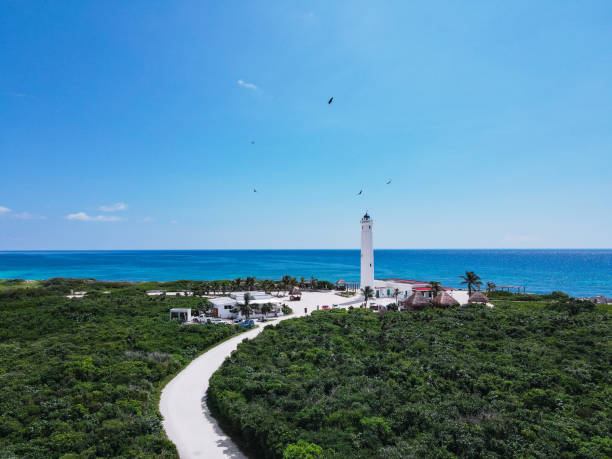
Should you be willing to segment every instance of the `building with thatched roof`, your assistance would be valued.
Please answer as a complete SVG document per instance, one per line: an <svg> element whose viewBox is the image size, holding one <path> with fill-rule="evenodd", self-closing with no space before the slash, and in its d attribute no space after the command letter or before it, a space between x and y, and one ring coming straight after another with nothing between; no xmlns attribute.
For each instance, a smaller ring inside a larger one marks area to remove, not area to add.
<svg viewBox="0 0 612 459"><path fill-rule="evenodd" d="M293 287L293 288L290 293L290 301L297 301L301 300L301 290L297 287Z"/></svg>
<svg viewBox="0 0 612 459"><path fill-rule="evenodd" d="M401 306L408 310L420 310L430 305L431 304L430 300L425 297L419 293L415 292L405 300L399 303Z"/></svg>
<svg viewBox="0 0 612 459"><path fill-rule="evenodd" d="M432 301L432 305L436 307L447 308L460 305L459 302L446 292L440 292Z"/></svg>
<svg viewBox="0 0 612 459"><path fill-rule="evenodd" d="M488 304L489 300L486 295L479 291L477 291L471 295L468 300L468 303L472 304L473 303Z"/></svg>

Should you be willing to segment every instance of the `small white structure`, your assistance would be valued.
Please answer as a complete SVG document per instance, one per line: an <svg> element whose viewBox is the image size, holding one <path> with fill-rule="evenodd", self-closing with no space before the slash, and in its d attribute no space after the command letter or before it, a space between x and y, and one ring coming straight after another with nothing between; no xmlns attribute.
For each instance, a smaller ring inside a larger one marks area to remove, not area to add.
<svg viewBox="0 0 612 459"><path fill-rule="evenodd" d="M150 290L145 293L150 296L158 296L164 294L167 296L193 296L193 292L191 291L170 291L154 290Z"/></svg>
<svg viewBox="0 0 612 459"><path fill-rule="evenodd" d="M72 299L79 298L84 298L82 297L86 296L87 292L83 291L77 291L71 290L71 293L68 295L66 295L67 298Z"/></svg>
<svg viewBox="0 0 612 459"><path fill-rule="evenodd" d="M363 290L364 286L369 286L373 289L375 285L374 282L374 266L373 245L372 230L373 222L367 212L366 212L361 221L362 232L361 233L361 271L360 286Z"/></svg>
<svg viewBox="0 0 612 459"><path fill-rule="evenodd" d="M237 314L232 312L237 306L237 300L233 298L229 297L219 297L208 299L212 305L212 312L214 317L222 318L224 319L237 317Z"/></svg>
<svg viewBox="0 0 612 459"><path fill-rule="evenodd" d="M189 308L173 308L171 309L170 310L170 319L178 319L181 321L187 322L191 322L192 319L191 314L191 309Z"/></svg>

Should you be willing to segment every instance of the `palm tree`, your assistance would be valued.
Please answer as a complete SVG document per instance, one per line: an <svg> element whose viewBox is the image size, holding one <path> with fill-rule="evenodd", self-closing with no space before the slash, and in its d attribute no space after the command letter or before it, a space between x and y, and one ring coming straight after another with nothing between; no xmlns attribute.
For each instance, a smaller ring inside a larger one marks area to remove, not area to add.
<svg viewBox="0 0 612 459"><path fill-rule="evenodd" d="M261 283L261 285L265 293L271 293L271 292L274 287L274 282L270 280L263 280Z"/></svg>
<svg viewBox="0 0 612 459"><path fill-rule="evenodd" d="M374 290L369 286L365 286L362 290L361 288L361 293L363 294L365 301L365 306L367 309L368 300L374 298Z"/></svg>
<svg viewBox="0 0 612 459"><path fill-rule="evenodd" d="M311 290L315 290L317 287L318 280L316 278L312 277L310 279L310 288Z"/></svg>
<svg viewBox="0 0 612 459"><path fill-rule="evenodd" d="M290 288L292 281L292 280L291 276L287 275L286 275L281 279L281 283L283 286L285 291L288 292L289 287Z"/></svg>
<svg viewBox="0 0 612 459"><path fill-rule="evenodd" d="M244 293L244 303L239 305L239 309L242 315L244 315L247 321L249 319L252 309L250 305L250 297L248 293Z"/></svg>
<svg viewBox="0 0 612 459"><path fill-rule="evenodd" d="M233 285L232 286L233 291L239 291L241 286L242 279L239 277L237 278L235 278L232 282Z"/></svg>
<svg viewBox="0 0 612 459"><path fill-rule="evenodd" d="M305 279L302 275L302 277L300 277L300 280L299 285L300 289L303 289L305 285Z"/></svg>
<svg viewBox="0 0 612 459"><path fill-rule="evenodd" d="M398 298L401 293L399 289L397 288L395 288L393 292L393 296L395 297L396 302L395 302L397 307L398 307L399 309Z"/></svg>
<svg viewBox="0 0 612 459"><path fill-rule="evenodd" d="M254 289L255 285L255 278L253 277L247 277L245 281L245 286L246 286L248 291L250 291Z"/></svg>
<svg viewBox="0 0 612 459"><path fill-rule="evenodd" d="M467 284L468 290L468 296L471 296L473 287L476 286L479 290L479 288L482 283L480 277L471 271L466 271L465 275L460 276L463 280L460 284Z"/></svg>
<svg viewBox="0 0 612 459"><path fill-rule="evenodd" d="M429 282L430 286L430 289L432 293L432 298L437 296L438 294L442 289L440 282L435 281L431 281Z"/></svg>
<svg viewBox="0 0 612 459"><path fill-rule="evenodd" d="M261 311L264 316L264 320L266 317L268 312L269 313L271 310L272 303L265 303L261 305Z"/></svg>
<svg viewBox="0 0 612 459"><path fill-rule="evenodd" d="M488 282L486 283L487 287L487 293L489 293L489 294L494 290L496 289L496 284L492 282Z"/></svg>

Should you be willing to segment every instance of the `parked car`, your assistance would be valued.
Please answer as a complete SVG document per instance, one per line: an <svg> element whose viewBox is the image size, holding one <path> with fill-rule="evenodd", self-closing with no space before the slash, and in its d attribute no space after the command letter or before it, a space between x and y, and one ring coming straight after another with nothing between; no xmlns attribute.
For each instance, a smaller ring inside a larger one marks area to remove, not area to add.
<svg viewBox="0 0 612 459"><path fill-rule="evenodd" d="M244 320L244 318L237 318L233 320L234 325L235 324L239 324L243 322Z"/></svg>
<svg viewBox="0 0 612 459"><path fill-rule="evenodd" d="M221 324L225 323L222 319L216 318L208 318L207 321L207 323L215 324Z"/></svg>
<svg viewBox="0 0 612 459"><path fill-rule="evenodd" d="M340 305L338 304L333 304L332 307L334 309L339 309L340 307Z"/></svg>
<svg viewBox="0 0 612 459"><path fill-rule="evenodd" d="M251 328L255 326L254 320L250 319L249 320L245 320L237 325L247 328Z"/></svg>
<svg viewBox="0 0 612 459"><path fill-rule="evenodd" d="M328 310L330 309L329 305L323 305L322 308L322 310Z"/></svg>

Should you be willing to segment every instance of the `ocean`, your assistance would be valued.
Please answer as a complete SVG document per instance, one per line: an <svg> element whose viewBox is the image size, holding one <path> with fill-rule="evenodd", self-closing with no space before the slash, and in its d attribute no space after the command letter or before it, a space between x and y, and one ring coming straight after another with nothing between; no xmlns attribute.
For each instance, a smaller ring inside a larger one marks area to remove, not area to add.
<svg viewBox="0 0 612 459"><path fill-rule="evenodd" d="M182 279L205 280L228 279L250 276L278 279L285 275L334 281L341 279L348 281L359 281L360 250L204 250L182 251L153 250L146 251L0 251L0 278L43 279L53 277L84 277L102 280L161 281ZM436 280L449 287L461 287L460 277L466 270L475 271L485 283L489 281L499 285L525 286L527 292L544 293L559 290L574 296L612 295L612 249L596 250L375 250L375 278L402 278L426 281Z"/></svg>

